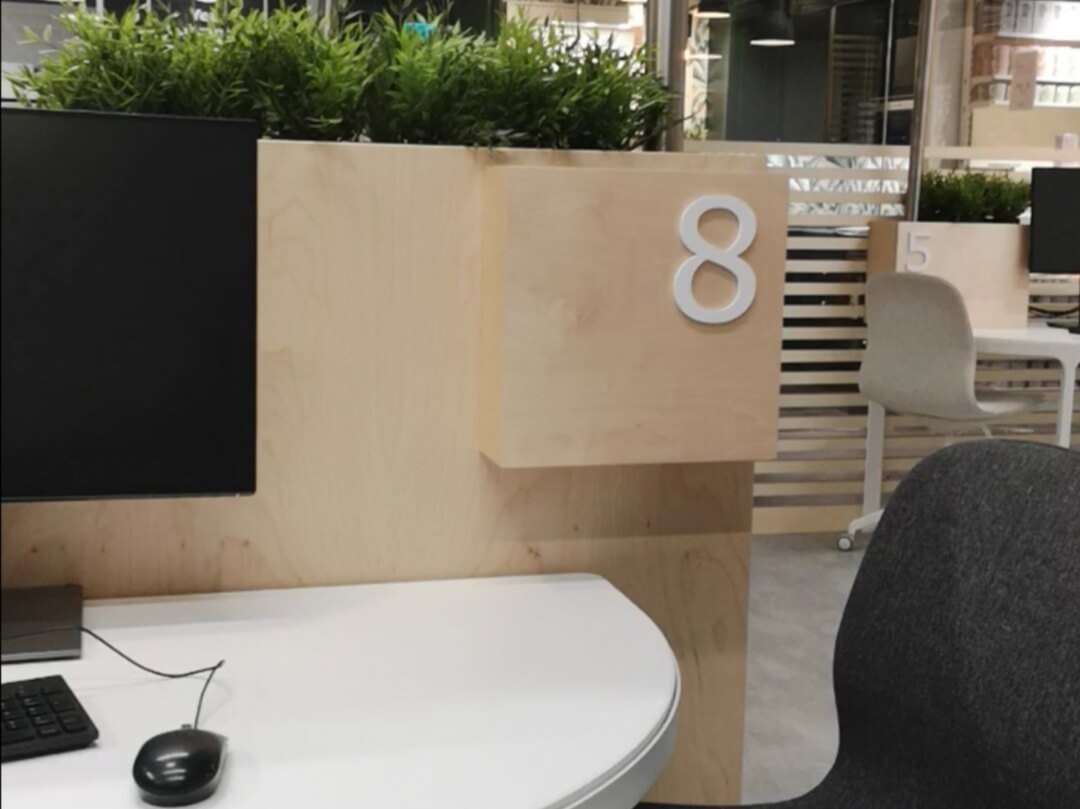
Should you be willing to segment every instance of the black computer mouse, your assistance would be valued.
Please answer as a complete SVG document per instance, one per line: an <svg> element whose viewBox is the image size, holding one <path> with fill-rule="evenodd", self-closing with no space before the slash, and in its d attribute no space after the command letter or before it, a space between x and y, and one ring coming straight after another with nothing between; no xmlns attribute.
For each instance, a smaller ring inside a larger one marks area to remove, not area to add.
<svg viewBox="0 0 1080 809"><path fill-rule="evenodd" d="M224 765L227 739L223 736L206 730L185 727L156 735L144 743L134 760L133 775L143 801L156 806L183 806L199 802L211 796L218 787Z"/></svg>

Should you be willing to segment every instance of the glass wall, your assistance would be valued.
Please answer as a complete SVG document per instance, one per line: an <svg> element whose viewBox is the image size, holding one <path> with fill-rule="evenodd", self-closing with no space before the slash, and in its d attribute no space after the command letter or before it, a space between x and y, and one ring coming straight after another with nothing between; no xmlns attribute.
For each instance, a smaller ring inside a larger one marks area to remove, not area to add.
<svg viewBox="0 0 1080 809"><path fill-rule="evenodd" d="M960 67L959 88L963 110L956 137L962 142L984 147L1053 146L1060 135L1080 133L1080 2L1068 0L969 0L969 23L971 31ZM940 37L947 37L956 27L963 0L939 0L954 13L942 15ZM934 81L936 97L949 90L945 76ZM951 131L935 132L937 141L947 141ZM1030 85L1030 92L1022 91L1025 84Z"/></svg>
<svg viewBox="0 0 1080 809"><path fill-rule="evenodd" d="M691 38L688 52L687 95L694 100L687 135L692 138L805 142L907 143L911 107L917 9L916 0L863 0L841 3L813 0L774 3L770 0L718 3L703 0L691 10Z"/></svg>
<svg viewBox="0 0 1080 809"><path fill-rule="evenodd" d="M687 137L700 139L885 144L908 144L911 124L919 9L919 0L692 0L691 33L687 53ZM1080 132L1080 0L937 0L933 27L931 69L927 95L927 144L934 146L1053 146L1060 136ZM1034 52L1034 98L1021 104L1013 99L1016 54ZM763 30L773 38L762 43Z"/></svg>

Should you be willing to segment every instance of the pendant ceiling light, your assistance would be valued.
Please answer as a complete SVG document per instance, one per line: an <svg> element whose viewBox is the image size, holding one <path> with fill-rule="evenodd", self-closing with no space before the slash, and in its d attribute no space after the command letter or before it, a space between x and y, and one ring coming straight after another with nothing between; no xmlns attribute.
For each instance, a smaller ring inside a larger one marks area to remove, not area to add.
<svg viewBox="0 0 1080 809"><path fill-rule="evenodd" d="M726 19L731 17L730 4L730 0L700 0L696 8L692 10L693 16L708 19Z"/></svg>
<svg viewBox="0 0 1080 809"><path fill-rule="evenodd" d="M787 10L786 0L764 0L763 7L752 24L750 44L754 46L769 47L776 47L793 46L795 42L794 27L790 16Z"/></svg>

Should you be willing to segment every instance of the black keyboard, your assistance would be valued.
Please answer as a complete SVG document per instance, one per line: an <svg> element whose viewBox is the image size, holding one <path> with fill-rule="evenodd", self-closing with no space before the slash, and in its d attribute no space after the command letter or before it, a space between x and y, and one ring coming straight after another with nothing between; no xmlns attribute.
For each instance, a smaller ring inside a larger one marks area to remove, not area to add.
<svg viewBox="0 0 1080 809"><path fill-rule="evenodd" d="M51 676L44 678L5 683L0 686L0 709L2 713L2 761L41 756L88 746L98 738L98 730L61 676Z"/></svg>

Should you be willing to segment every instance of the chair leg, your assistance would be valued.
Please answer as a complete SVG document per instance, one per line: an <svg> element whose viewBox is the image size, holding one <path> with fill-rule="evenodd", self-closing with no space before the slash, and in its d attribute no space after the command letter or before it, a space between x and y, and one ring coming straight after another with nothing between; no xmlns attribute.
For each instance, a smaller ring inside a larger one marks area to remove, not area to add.
<svg viewBox="0 0 1080 809"><path fill-rule="evenodd" d="M855 534L861 530L872 530L880 518L885 430L885 408L874 401L868 401L868 407L864 474L862 515L850 524L847 532L838 537L837 546L840 551L847 551L853 549Z"/></svg>
<svg viewBox="0 0 1080 809"><path fill-rule="evenodd" d="M863 515L869 514L881 508L881 497L885 432L885 410L883 406L870 400L868 407L864 475L863 502Z"/></svg>

